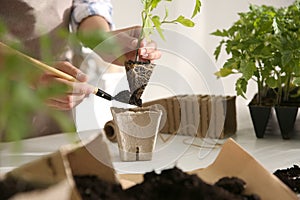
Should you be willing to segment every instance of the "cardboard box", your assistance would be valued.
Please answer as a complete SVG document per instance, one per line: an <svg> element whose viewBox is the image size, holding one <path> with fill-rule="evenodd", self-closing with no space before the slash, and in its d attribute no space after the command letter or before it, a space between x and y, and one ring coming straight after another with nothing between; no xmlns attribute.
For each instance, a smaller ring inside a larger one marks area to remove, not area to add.
<svg viewBox="0 0 300 200"><path fill-rule="evenodd" d="M87 142L87 143L63 147L59 151L22 166L6 174L11 175L37 183L49 184L48 189L16 195L13 199L17 200L30 199L34 200L37 199L61 199L59 200L81 199L76 190L72 175L96 175L100 178L110 182L121 183L124 189L130 187L143 180L143 174L130 174L116 175L114 169L110 168L110 156L106 145L102 140L101 135ZM188 173L196 174L205 181L209 183L214 183L220 178L226 176L234 176L243 179L246 183L246 193L253 194L258 194L262 200L298 200L296 194L292 191L275 176L269 172L256 160L232 139L228 139L222 148L219 154L213 163L206 168L194 170ZM100 158L102 162L98 162Z"/></svg>
<svg viewBox="0 0 300 200"><path fill-rule="evenodd" d="M11 171L4 175L4 177L12 177L18 180L26 181L38 189L33 191L16 195L11 199L18 200L28 199L35 200L45 199L76 200L82 199L76 189L73 177L75 175L95 175L104 180L111 182L118 183L118 179L113 168L111 168L112 165L109 152L105 142L102 139L102 134L87 141L81 142L77 144L64 146L56 152L24 165Z"/></svg>
<svg viewBox="0 0 300 200"><path fill-rule="evenodd" d="M188 172L188 173L197 175L203 180L208 183L212 184L221 178L226 176L230 177L234 176L243 179L246 183L246 194L256 194L260 196L262 200L298 200L297 195L275 176L268 171L253 157L248 153L239 145L232 139L228 139L222 147L220 152L214 162L206 168L198 169ZM125 180L127 181L122 183L124 188L132 186L132 183L139 183L143 181L143 174L124 174L120 176L121 180Z"/></svg>

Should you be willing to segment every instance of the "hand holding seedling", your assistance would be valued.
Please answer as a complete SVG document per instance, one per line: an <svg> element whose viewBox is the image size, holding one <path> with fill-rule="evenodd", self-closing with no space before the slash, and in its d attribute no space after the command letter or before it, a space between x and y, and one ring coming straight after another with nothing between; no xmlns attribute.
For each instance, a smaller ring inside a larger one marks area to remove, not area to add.
<svg viewBox="0 0 300 200"><path fill-rule="evenodd" d="M161 52L157 50L157 46L155 42L151 40L150 35L156 30L162 39L165 40L165 38L162 27L163 24L178 24L178 23L187 27L192 27L195 25L193 21L181 15L175 19L169 20L169 13L167 7L165 9L165 14L162 18L158 15L154 14L155 8L157 8L158 4L162 2L171 3L173 0L141 0L144 7L141 13L142 21L142 25L114 31L105 30L95 26L98 23L93 23L90 20L96 19L98 17L92 17L88 20L84 21L81 25L85 29L83 33L79 31L78 35L83 44L97 52L106 62L115 63L113 64L123 65L125 60L142 61L148 60L152 61L161 58ZM191 18L194 18L200 11L201 4L200 0L195 0L195 4ZM84 23L88 23L88 26L84 26Z"/></svg>
<svg viewBox="0 0 300 200"><path fill-rule="evenodd" d="M158 50L156 42L150 39L146 40L146 39L141 40L139 46L138 45L141 32L141 27L138 26L132 27L126 29L122 29L112 33L116 35L117 42L122 50L124 57L123 56L124 60L119 64L124 64L125 59L126 60L134 60L136 55L136 52L138 52L138 57L140 61L144 61L148 60L151 61L159 59L161 56L161 51Z"/></svg>

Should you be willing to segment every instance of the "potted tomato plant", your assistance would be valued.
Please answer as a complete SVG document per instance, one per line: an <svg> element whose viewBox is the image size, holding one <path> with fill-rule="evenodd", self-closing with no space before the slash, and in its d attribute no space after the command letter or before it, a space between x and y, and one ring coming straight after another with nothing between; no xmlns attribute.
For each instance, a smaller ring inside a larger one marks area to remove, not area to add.
<svg viewBox="0 0 300 200"><path fill-rule="evenodd" d="M257 86L257 92L255 96L249 104L250 111L256 135L259 139L263 137L272 108L276 108L275 109L281 132L283 138L288 140L290 132L293 128L300 103L299 97L300 69L300 57L299 53L300 45L300 39L299 35L300 31L300 10L299 1L295 1L292 5L286 7L276 8L272 6L261 6L251 5L248 12L239 13L239 18L230 28L213 32L212 35L218 36L223 38L217 47L214 54L217 60L224 44L226 52L229 56L223 66L216 74L217 77L225 77L232 74L239 74L240 76L237 80L235 86L237 94L246 98L247 86L249 81L254 80Z"/></svg>

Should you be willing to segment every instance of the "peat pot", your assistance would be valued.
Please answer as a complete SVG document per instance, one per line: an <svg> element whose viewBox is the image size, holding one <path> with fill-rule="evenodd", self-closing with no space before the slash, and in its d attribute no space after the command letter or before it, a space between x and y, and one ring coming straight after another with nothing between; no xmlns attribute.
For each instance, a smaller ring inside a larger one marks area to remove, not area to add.
<svg viewBox="0 0 300 200"><path fill-rule="evenodd" d="M152 158L158 132L159 132L159 126L162 114L162 111L160 110L149 108L133 108L128 109L111 107L111 111L113 116L113 119L116 125L117 139L119 149L120 159L123 161L140 161L151 160Z"/></svg>

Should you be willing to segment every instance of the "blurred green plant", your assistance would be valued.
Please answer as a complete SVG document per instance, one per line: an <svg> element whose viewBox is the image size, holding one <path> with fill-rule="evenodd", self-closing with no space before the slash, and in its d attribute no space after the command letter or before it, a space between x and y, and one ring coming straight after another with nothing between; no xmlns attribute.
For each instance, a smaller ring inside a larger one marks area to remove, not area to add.
<svg viewBox="0 0 300 200"><path fill-rule="evenodd" d="M241 76L237 79L235 87L237 94L245 97L249 80L254 80L257 84L257 104L263 104L262 100L268 93L271 89L275 95L276 101L273 103L279 105L283 102L287 102L291 96L290 91L297 89L300 85L300 11L299 0L297 0L291 5L287 7L276 8L272 6L263 6L250 5L249 12L239 13L239 19L230 28L213 32L212 35L218 36L225 39L221 40L214 53L216 60L218 59L223 46L225 46L225 50L229 57L220 70L216 74L217 77L225 77L232 74L240 74Z"/></svg>
<svg viewBox="0 0 300 200"><path fill-rule="evenodd" d="M36 87L37 82L42 73L42 71L15 55L5 53L4 51L0 49L0 89L1 93L0 102L0 141L18 141L29 136L33 132L32 121L32 116L38 113L43 113L48 115L54 119L61 127L63 131L67 132L74 131L74 121L68 117L63 113L58 112L51 109L44 103L49 97L60 95L66 92L68 88L62 84L40 85L40 84ZM41 41L41 47L42 54L45 59L42 61L46 62L49 61L49 56L47 52L50 47L51 43L49 42L49 38L44 37ZM0 22L0 38L4 37L7 33L4 25ZM7 45L18 50L22 50L22 46L12 43Z"/></svg>

